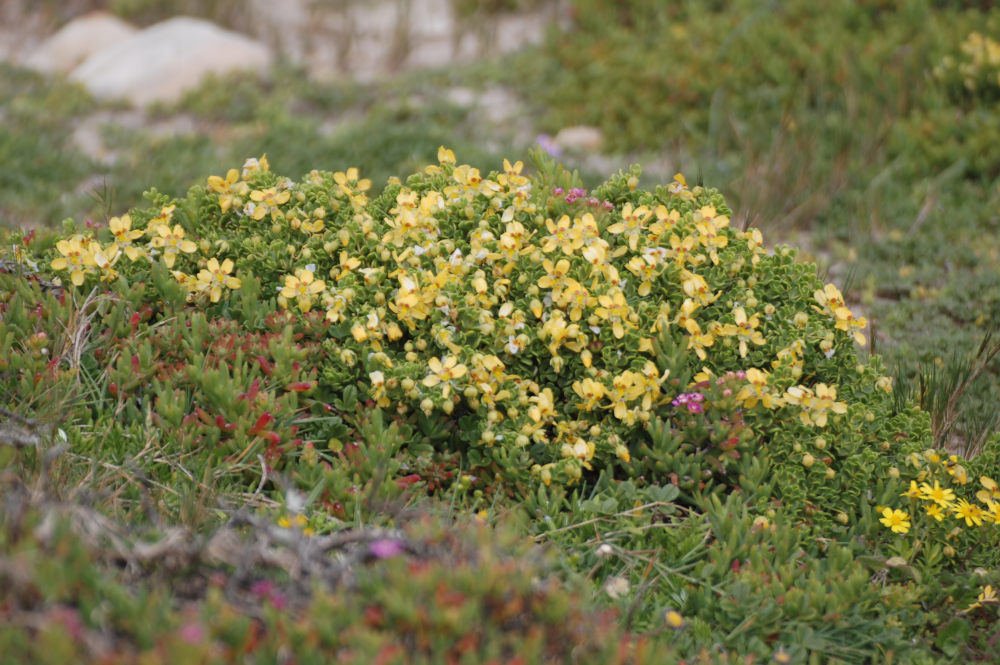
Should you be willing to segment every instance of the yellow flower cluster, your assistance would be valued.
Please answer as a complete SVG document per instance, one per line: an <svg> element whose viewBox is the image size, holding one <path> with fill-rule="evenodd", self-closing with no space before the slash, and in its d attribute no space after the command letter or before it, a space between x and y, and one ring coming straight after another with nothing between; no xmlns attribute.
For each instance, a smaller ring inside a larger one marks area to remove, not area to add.
<svg viewBox="0 0 1000 665"><path fill-rule="evenodd" d="M965 89L973 92L982 86L1000 86L1000 43L990 37L974 31L959 45L960 57L946 56L934 70L935 76L941 79L957 78Z"/></svg>
<svg viewBox="0 0 1000 665"><path fill-rule="evenodd" d="M948 535L949 539L961 532L961 524L970 527L1000 524L1000 487L995 480L987 476L980 477L981 488L975 493L976 503L957 495L955 489L948 485L949 480L959 486L965 485L968 481L966 473L957 456L953 455L943 459L936 451L929 450L923 456L915 455L911 456L910 462L919 472L916 479L910 481L909 487L901 496L910 499L912 508L935 522L942 522L949 516L960 523ZM910 528L910 515L905 511L884 507L881 512L884 516L881 521L895 533L906 534ZM944 478L946 485L940 484Z"/></svg>
<svg viewBox="0 0 1000 665"><path fill-rule="evenodd" d="M71 282L80 287L90 273L99 273L101 281L109 281L117 278L119 274L115 266L124 255L132 262L143 260L151 261L158 257L175 278L187 291L191 299L198 294L206 294L212 303L220 301L224 289L240 289L241 281L232 274L236 264L230 259L209 258L201 264L202 268L195 276L173 269L179 256L193 254L198 251L198 245L186 237L184 227L172 221L176 205L162 207L159 214L148 222L145 229L135 229L130 214L110 218L108 228L113 238L111 243L103 247L93 238L78 234L57 243L56 248L61 255L51 261L51 269L70 272ZM149 237L145 244L138 244L145 237Z"/></svg>
<svg viewBox="0 0 1000 665"><path fill-rule="evenodd" d="M815 312L793 314L803 337L774 350L776 318L792 315L757 299L755 267L767 256L759 230L737 230L701 187L690 187L679 173L664 191L620 203L559 200L556 189L537 191L520 163L504 160L502 172L485 176L441 147L437 163L404 183L393 181L374 206L366 195L372 184L353 167L330 174L313 170L296 183L270 173L266 155L207 180L204 196L221 219L220 230L234 228L273 250L270 255L241 257L256 274L271 274L279 306L303 312L322 311L343 348L340 357L348 367L363 359L369 396L378 406L451 413L458 407L479 413L479 444L550 449L555 462L535 465L534 471L543 482L571 482L592 466L630 458L626 435L674 397L664 386L669 374L656 366L653 340L670 339L709 365L724 354L725 362L746 361L746 381L735 396L745 409L783 410L806 426L821 427L848 409L832 384L802 381L804 363L813 343L830 356L839 330L863 343L864 319L855 318L832 283L814 294ZM171 270L182 256L192 263L199 249L167 206L142 229L134 229L128 216L112 220L113 252L79 240L64 241L58 266L73 270L74 282L124 253L130 260L159 260ZM192 297L218 303L228 290L241 288L232 259L207 255L213 243L202 237L198 272L171 271ZM213 246L229 254L229 240L221 231Z"/></svg>
<svg viewBox="0 0 1000 665"><path fill-rule="evenodd" d="M100 272L102 279L111 279L116 275L113 266L118 257L119 247L114 243L103 248L96 240L78 234L57 242L56 247L61 256L54 259L50 265L53 270L70 271L71 281L75 286L80 286L84 283L86 276L94 272Z"/></svg>
<svg viewBox="0 0 1000 665"><path fill-rule="evenodd" d="M826 284L824 290L817 290L814 294L814 298L820 306L814 306L815 310L829 317L835 321L835 327L846 332L852 332L855 339L859 345L864 346L866 342L864 335L860 332L868 325L865 317L857 317L845 306L844 297L834 284Z"/></svg>
<svg viewBox="0 0 1000 665"><path fill-rule="evenodd" d="M305 312L322 305L329 323L346 326L354 342L379 355L388 343L407 337L402 366L383 353L382 368L369 371L370 395L383 407L403 396L426 412L440 409L449 414L462 399L472 409L485 409L484 446L508 441L556 446L563 461L535 468L543 482L556 474L571 481L602 452L626 460L630 453L607 423L628 427L649 420L655 408L670 400L661 389L666 376L652 361L654 336L674 329L692 353L705 360L713 346L732 346L742 359L767 344L766 325L776 308L758 303L751 288L718 319L705 316L706 311L718 312L721 291L709 273L757 265L764 252L759 231L732 229L729 218L711 205L691 206L703 190L689 188L679 173L667 189L673 202L644 205L625 202L617 213L611 206L548 217L540 216L531 180L521 174L524 164L504 161L503 172L487 178L469 165L457 165L452 151L440 148L437 163L423 170L435 187L400 185L381 220L372 216L365 193L371 185L353 168L333 174L329 205L341 212L351 210L348 222L330 229L325 208L310 210L293 184L260 189L240 180L237 172L209 179L209 189L217 195L220 210L321 235L325 254L281 277L278 304ZM740 398L746 407L787 408L806 425L824 427L830 415L846 412L834 385L788 385L786 368L801 370L804 349L802 340L779 353L771 369L784 371L780 389L772 385L768 370L750 368ZM533 357L558 375L573 365L570 387L578 399L566 404L521 371L511 372L530 347ZM853 318L833 284L816 298L836 329L855 333L865 322ZM617 367L597 359L603 346L618 342L625 344L632 360ZM677 285L680 303L675 310L665 298L645 299L667 280ZM306 185L318 185L330 176L314 172L305 177ZM451 225L456 217L469 225L458 237ZM423 363L424 376L413 376L408 367ZM496 348L496 355L477 354L476 349Z"/></svg>

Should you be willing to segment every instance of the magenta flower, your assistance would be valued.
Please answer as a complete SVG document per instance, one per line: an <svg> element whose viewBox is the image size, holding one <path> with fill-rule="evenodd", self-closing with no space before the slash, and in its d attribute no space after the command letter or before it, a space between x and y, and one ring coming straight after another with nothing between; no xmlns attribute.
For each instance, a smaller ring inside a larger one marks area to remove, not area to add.
<svg viewBox="0 0 1000 665"><path fill-rule="evenodd" d="M197 644L202 642L205 638L205 631L203 627L196 623L187 623L178 630L178 635L181 640L189 644Z"/></svg>
<svg viewBox="0 0 1000 665"><path fill-rule="evenodd" d="M393 539L381 539L372 541L369 545L369 551L371 555L379 559L384 559L394 557L403 553L405 549L404 545L401 541Z"/></svg>

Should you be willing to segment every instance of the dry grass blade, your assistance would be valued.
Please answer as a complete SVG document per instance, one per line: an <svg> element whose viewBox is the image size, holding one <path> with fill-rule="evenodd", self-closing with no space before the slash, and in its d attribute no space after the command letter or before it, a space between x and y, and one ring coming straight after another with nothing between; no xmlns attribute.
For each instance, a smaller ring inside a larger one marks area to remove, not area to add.
<svg viewBox="0 0 1000 665"><path fill-rule="evenodd" d="M937 447L944 449L956 449L966 455L976 452L969 443L957 435L957 427L965 412L963 400L970 389L989 367L1000 353L1000 341L995 338L995 330L991 329L986 332L976 351L968 359L955 354L941 369L935 366L922 366L918 373L918 391L919 405L931 414L933 438Z"/></svg>

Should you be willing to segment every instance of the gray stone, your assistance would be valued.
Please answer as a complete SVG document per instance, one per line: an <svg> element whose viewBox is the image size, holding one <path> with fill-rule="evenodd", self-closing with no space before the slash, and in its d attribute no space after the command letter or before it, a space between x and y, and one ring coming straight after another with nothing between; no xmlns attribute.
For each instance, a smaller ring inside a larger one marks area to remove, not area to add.
<svg viewBox="0 0 1000 665"><path fill-rule="evenodd" d="M208 73L223 74L236 70L251 70L264 73L269 70L273 57L269 49L261 43L240 34L225 30L207 21L186 17L176 17L154 25L91 56L71 72L70 78L83 84L97 97L103 99L123 99L141 107L156 102L174 102L186 92L198 86Z"/></svg>
<svg viewBox="0 0 1000 665"><path fill-rule="evenodd" d="M581 125L563 128L554 136L554 141L561 149L571 152L592 152L600 150L603 143L603 134L599 128Z"/></svg>
<svg viewBox="0 0 1000 665"><path fill-rule="evenodd" d="M105 11L96 11L72 20L31 51L21 62L24 66L46 73L68 73L89 57L103 49L130 37L138 31L134 26Z"/></svg>

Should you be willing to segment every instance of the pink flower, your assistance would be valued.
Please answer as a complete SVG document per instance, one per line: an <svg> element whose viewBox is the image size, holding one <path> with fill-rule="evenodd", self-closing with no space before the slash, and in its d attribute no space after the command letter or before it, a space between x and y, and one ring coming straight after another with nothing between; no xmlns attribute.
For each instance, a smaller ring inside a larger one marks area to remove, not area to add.
<svg viewBox="0 0 1000 665"><path fill-rule="evenodd" d="M181 640L189 644L197 644L202 642L205 638L205 631L203 627L196 623L187 623L178 630L178 635Z"/></svg>
<svg viewBox="0 0 1000 665"><path fill-rule="evenodd" d="M369 552L375 557L379 559L391 558L403 553L405 549L404 544L398 540L390 539L380 539L371 542L369 545Z"/></svg>

